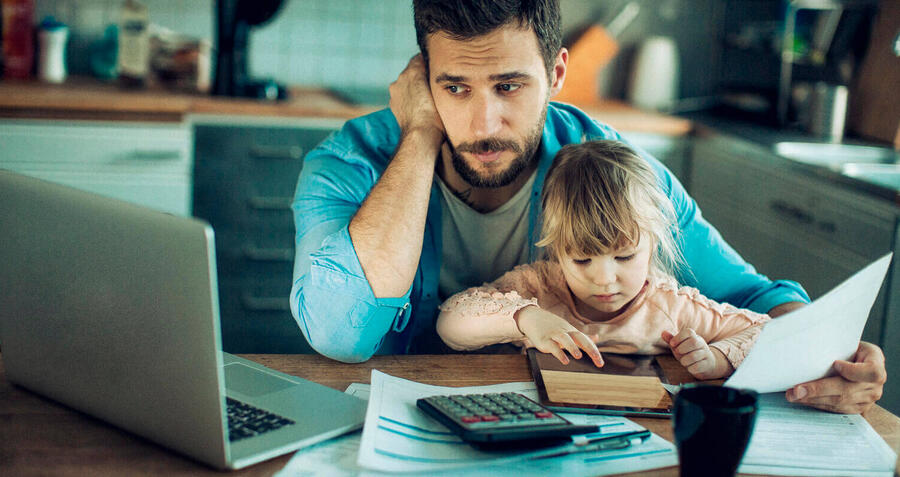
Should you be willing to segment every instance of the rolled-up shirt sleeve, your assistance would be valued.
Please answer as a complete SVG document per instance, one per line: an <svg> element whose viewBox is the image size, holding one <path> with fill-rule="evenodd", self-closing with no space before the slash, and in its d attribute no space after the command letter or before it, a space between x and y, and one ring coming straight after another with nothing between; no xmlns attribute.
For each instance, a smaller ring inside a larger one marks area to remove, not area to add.
<svg viewBox="0 0 900 477"><path fill-rule="evenodd" d="M307 154L292 206L296 228L293 282L290 298L291 311L305 337L314 350L333 359L346 362L362 362L374 356L389 330L402 331L409 318L409 300L411 288L402 297L376 298L365 276L348 232L349 223L377 179L371 167L349 161L325 144Z"/></svg>

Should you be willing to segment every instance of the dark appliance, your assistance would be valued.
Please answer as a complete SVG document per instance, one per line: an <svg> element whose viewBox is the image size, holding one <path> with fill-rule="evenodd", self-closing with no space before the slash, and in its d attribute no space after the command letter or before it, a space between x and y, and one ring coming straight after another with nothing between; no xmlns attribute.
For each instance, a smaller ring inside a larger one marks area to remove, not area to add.
<svg viewBox="0 0 900 477"><path fill-rule="evenodd" d="M288 95L285 87L270 80L254 80L249 77L247 71L248 41L252 27L262 25L271 20L282 6L284 0L217 0L216 5L216 61L213 94L225 96L248 97L273 100L278 99L286 99Z"/></svg>

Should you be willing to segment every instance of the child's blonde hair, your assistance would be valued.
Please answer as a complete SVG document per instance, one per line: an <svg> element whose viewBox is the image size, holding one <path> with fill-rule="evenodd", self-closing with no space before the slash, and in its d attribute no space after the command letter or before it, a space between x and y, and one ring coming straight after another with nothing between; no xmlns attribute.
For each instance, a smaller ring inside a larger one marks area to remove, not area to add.
<svg viewBox="0 0 900 477"><path fill-rule="evenodd" d="M550 259L557 260L563 255L602 255L637 244L641 237L652 239L655 246L652 253L651 270L671 279L683 260L674 236L679 232L673 204L661 191L655 174L647 162L626 145L617 141L599 140L564 146L558 153L546 179L543 189L542 236L537 245L546 248Z"/></svg>

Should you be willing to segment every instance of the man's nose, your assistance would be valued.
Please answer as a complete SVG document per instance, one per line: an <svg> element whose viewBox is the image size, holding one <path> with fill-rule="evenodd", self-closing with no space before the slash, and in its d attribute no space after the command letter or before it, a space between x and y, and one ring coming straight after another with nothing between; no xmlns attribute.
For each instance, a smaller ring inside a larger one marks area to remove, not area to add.
<svg viewBox="0 0 900 477"><path fill-rule="evenodd" d="M471 126L473 135L477 138L485 138L497 135L502 130L502 106L497 99L488 94L480 94L475 96L470 104Z"/></svg>

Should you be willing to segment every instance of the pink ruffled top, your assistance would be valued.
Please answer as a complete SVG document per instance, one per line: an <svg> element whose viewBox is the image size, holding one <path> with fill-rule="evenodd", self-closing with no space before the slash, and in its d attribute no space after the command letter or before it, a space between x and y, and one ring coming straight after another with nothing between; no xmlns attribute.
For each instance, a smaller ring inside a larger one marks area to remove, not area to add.
<svg viewBox="0 0 900 477"><path fill-rule="evenodd" d="M668 331L674 335L684 328L692 328L712 346L722 351L736 369L742 362L769 316L708 299L695 288L679 286L671 280L651 276L638 296L617 316L606 321L594 321L581 315L578 311L559 264L541 260L532 264L518 266L492 283L466 290L452 296L441 305L437 326L438 333L449 346L458 350L472 350L498 343L514 343L524 347L532 346L516 324L514 313L525 306L536 305L563 318L594 340L601 352L640 354L662 354L670 352L668 345L661 339L661 331Z"/></svg>

